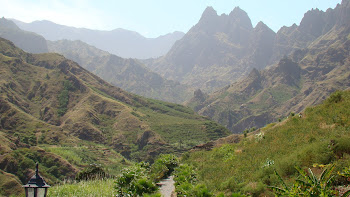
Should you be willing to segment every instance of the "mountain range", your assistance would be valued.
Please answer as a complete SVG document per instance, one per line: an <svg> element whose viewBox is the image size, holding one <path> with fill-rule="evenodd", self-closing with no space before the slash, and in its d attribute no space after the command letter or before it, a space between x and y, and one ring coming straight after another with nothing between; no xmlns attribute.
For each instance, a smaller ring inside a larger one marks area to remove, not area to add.
<svg viewBox="0 0 350 197"><path fill-rule="evenodd" d="M251 21L246 12L237 7L228 15L224 14L218 16L216 12L212 7L208 7L203 13L198 23L190 29L188 33L174 45L166 55L147 64L148 67L157 72L166 78L178 81L188 86L201 89L206 92L210 92L229 84L235 81L243 75L249 73L252 68L257 68L262 69L268 65L272 56L273 45L276 34L271 29L261 22L253 29Z"/></svg>
<svg viewBox="0 0 350 197"><path fill-rule="evenodd" d="M350 60L348 55L350 51L350 25L349 21L350 11L350 5L349 1L344 1L334 9L329 9L325 12L317 10L312 10L306 13L300 25L300 26L283 27L277 34L276 40L281 39L282 35L290 35L288 43L290 43L283 48L292 51L290 55L286 56L270 67L261 71L254 69L250 72L248 76L217 91L208 95L199 90L195 91L195 96L188 104L201 114L209 117L217 121L228 128L235 133L240 133L244 130L254 127L261 127L270 122L282 119L292 113L299 113L308 106L318 104L323 100L332 92L338 89L347 89L350 85ZM280 49L276 51L284 51ZM305 38L304 42L301 41Z"/></svg>
<svg viewBox="0 0 350 197"><path fill-rule="evenodd" d="M191 98L192 90L189 88L177 82L165 79L158 74L145 67L144 64L136 59L127 59L114 55L78 40L74 41L67 40L53 41L47 41L40 35L19 29L13 21L2 18L0 25L0 32L3 37L8 39L15 43L15 45L26 51L34 53L45 52L54 52L59 53L76 62L91 72L97 75L106 81L123 89L136 94L147 97L166 101L170 102L181 103Z"/></svg>
<svg viewBox="0 0 350 197"><path fill-rule="evenodd" d="M169 102L180 103L190 99L193 91L188 87L172 80L168 80L156 73L145 67L143 63L135 59L125 59L101 50L80 41L59 40L61 41L47 41L49 51L59 53L76 62L83 67L110 83L127 91L150 98L157 99Z"/></svg>
<svg viewBox="0 0 350 197"><path fill-rule="evenodd" d="M332 146L337 142L332 139L346 136L348 128L348 109L343 114L341 107L348 105L349 92L336 93L321 106L304 111L306 107L321 103L328 95L337 90L350 89L350 1L343 0L341 4L325 12L315 9L308 11L298 26L283 27L276 33L262 22L253 27L247 13L237 7L229 14L218 15L212 7L208 7L197 24L171 47L170 51L162 57L143 60L123 58L84 42L83 37L106 35L106 40L95 41L102 45L107 42L114 43L116 32L127 35L124 39L130 36L129 32L118 30L107 32L67 27L44 21L27 24L16 21L17 24L45 32L50 36L70 34L75 37L54 41L46 41L44 37L21 29L12 21L0 18L0 55L0 189L0 195L20 194L27 177L33 173L32 167L39 161L44 175L50 184L57 183L66 178L72 178L82 169L92 163L103 164L114 175L122 167L130 164L129 160L152 162L156 156L162 153L180 154L195 146L200 149L224 142L243 142L232 149L227 145L207 153L193 151L183 157L198 162L203 178L220 191L231 189L230 193L239 191L250 192L257 188L258 182L247 182L241 177L249 177L253 180L275 181L260 165L269 159L267 149L274 155L277 166L289 176L289 167L295 168L294 161L306 162L305 166L313 165L308 157L310 152L323 159L312 161L323 162ZM195 88L194 97L185 103L188 107L135 95L139 94L149 97L177 102L188 99L189 91ZM215 181L212 165L223 166L217 174L226 178ZM206 142L227 136L230 132L237 133L255 131L247 135L234 135L210 143ZM246 176L232 176L233 172L244 172ZM333 159L341 158L334 148ZM257 168L253 177L249 168ZM300 148L293 153L287 151L296 147ZM231 181L236 181L243 180L231 187ZM136 40L141 36L131 32ZM274 121L279 122L260 128ZM271 150L270 142L276 143ZM281 144L287 147L280 151ZM6 190L6 185L10 185L11 190ZM294 137L305 134L305 138ZM261 178L265 172L269 177ZM335 133L328 136L328 130ZM300 153L306 153L300 160Z"/></svg>
<svg viewBox="0 0 350 197"><path fill-rule="evenodd" d="M127 92L109 84L81 67L76 63L58 54L50 53L34 54L25 52L18 48L10 41L0 38L0 143L0 161L1 183L7 183L11 181L18 186L18 179L24 184L31 171L32 164L39 159L42 166L41 171L48 179L52 183L74 176L78 170L94 162L98 163L115 170L128 163L127 159L151 161L161 153L179 153L189 149L195 145L227 135L228 130L212 121L195 114L190 108L175 104L144 98Z"/></svg>
<svg viewBox="0 0 350 197"><path fill-rule="evenodd" d="M175 32L154 38L146 38L138 33L136 32L119 28L114 30L108 31L91 30L91 29L71 27L57 24L50 21L35 21L30 23L26 23L13 19L19 28L27 31L34 32L42 36L47 40L54 41L66 39L74 41L75 40L79 40L115 55L125 58L134 58L143 59L159 57L167 53L174 43L179 39L183 37L184 33L182 32Z"/></svg>
<svg viewBox="0 0 350 197"><path fill-rule="evenodd" d="M164 56L146 64L150 68L166 78L178 81L193 88L200 89L205 92L212 92L236 81L243 76L247 76L254 67L259 70L276 63L282 58L296 50L306 48L314 41L331 30L340 19L339 9L328 9L326 12L316 9L311 10L306 13L299 26L295 24L289 27L284 26L276 33L262 22L253 27L250 19L246 12L237 7L229 15L223 14L219 16L212 7L208 7L203 13L201 18L198 23L189 30L183 38L176 42L169 52ZM344 0L342 4L348 3Z"/></svg>

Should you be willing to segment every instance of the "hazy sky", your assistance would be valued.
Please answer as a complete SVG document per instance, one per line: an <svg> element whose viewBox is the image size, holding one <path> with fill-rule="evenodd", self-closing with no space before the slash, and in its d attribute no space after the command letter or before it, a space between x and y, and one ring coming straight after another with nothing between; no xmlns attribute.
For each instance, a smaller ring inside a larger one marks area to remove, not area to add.
<svg viewBox="0 0 350 197"><path fill-rule="evenodd" d="M26 22L31 22L35 20L49 20L59 24L78 27L84 27L92 29L109 30L120 28L136 31L147 37L155 37L176 31L182 31L186 33L191 27L197 23L206 7L211 6L216 10L219 15L223 13L228 14L237 6L246 11L251 19L254 26L260 21L262 21L275 31L284 25L289 26L294 23L299 24L305 12L313 8L318 8L325 11L328 8L333 8L342 0L0 0L0 17L13 18Z"/></svg>

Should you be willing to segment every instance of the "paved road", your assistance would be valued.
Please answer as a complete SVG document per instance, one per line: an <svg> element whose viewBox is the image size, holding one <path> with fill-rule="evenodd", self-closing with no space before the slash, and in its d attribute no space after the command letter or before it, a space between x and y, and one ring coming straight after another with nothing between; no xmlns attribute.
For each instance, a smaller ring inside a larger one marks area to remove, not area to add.
<svg viewBox="0 0 350 197"><path fill-rule="evenodd" d="M175 188L174 183L175 183L173 179L173 176L168 177L170 178L164 179L158 183L161 185L160 190L161 195L164 197L174 197L177 196L172 193L175 193Z"/></svg>

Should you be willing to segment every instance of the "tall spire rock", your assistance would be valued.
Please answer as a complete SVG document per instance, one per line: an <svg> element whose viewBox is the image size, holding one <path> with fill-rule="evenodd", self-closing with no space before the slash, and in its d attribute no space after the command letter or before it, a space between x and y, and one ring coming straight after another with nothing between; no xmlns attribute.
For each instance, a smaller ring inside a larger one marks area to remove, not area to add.
<svg viewBox="0 0 350 197"><path fill-rule="evenodd" d="M219 21L219 16L218 16L216 11L212 8L214 7L208 6L204 11L201 17L201 18L196 26L198 28L204 30L204 31L209 33L210 32L212 33L216 31L217 27L218 19Z"/></svg>
<svg viewBox="0 0 350 197"><path fill-rule="evenodd" d="M207 20L214 17L218 16L217 13L213 8L214 7L208 6L204 11L201 17L200 21L205 20Z"/></svg>
<svg viewBox="0 0 350 197"><path fill-rule="evenodd" d="M238 7L236 7L230 12L229 17L230 23L233 24L233 23L238 25L247 29L253 29L251 21L247 13L243 10Z"/></svg>
<svg viewBox="0 0 350 197"><path fill-rule="evenodd" d="M251 21L247 13L239 8L240 7L235 7L231 12L228 17L227 25L226 26L227 30L223 30L230 36L230 40L234 43L241 45L247 45L249 42L251 35L253 29Z"/></svg>

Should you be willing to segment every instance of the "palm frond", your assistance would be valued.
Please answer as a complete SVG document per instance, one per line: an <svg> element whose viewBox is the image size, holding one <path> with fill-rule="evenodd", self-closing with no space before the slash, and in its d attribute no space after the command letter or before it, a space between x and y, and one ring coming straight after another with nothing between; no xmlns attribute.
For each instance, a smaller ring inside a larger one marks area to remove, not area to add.
<svg viewBox="0 0 350 197"><path fill-rule="evenodd" d="M350 190L349 190L343 194L342 197L349 197L350 195Z"/></svg>
<svg viewBox="0 0 350 197"><path fill-rule="evenodd" d="M274 170L274 172L278 178L282 185L285 190L288 190L288 188L286 184L276 170Z"/></svg>
<svg viewBox="0 0 350 197"><path fill-rule="evenodd" d="M304 178L308 183L312 184L313 182L312 178L304 171L300 168L296 166L295 168L297 169L297 170Z"/></svg>

